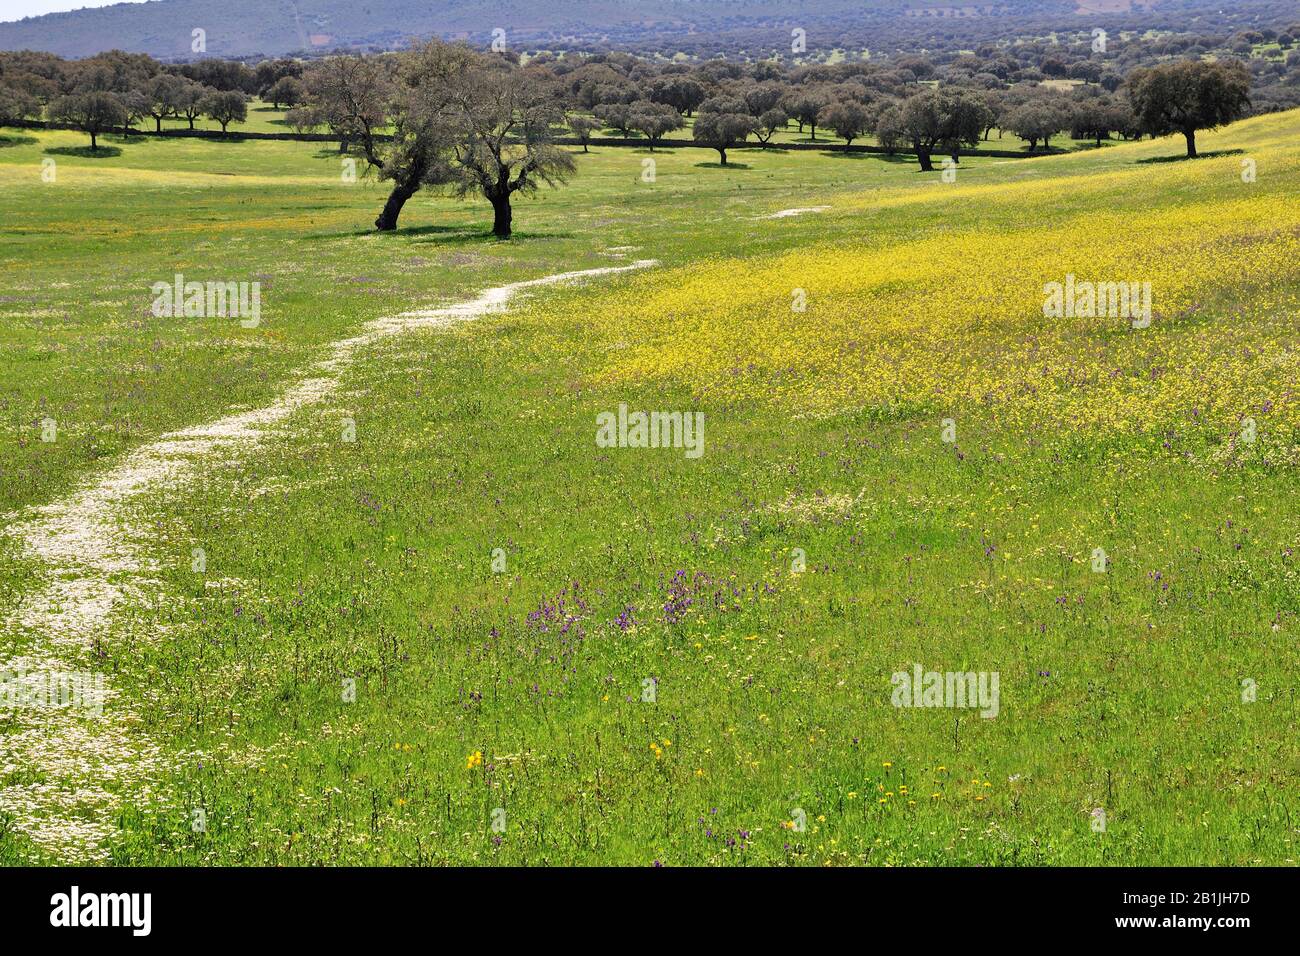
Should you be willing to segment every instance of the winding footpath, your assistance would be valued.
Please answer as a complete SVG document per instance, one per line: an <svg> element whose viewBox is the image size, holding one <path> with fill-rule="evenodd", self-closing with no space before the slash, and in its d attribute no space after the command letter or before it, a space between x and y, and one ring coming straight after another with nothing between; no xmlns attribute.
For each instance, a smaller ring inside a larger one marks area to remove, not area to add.
<svg viewBox="0 0 1300 956"><path fill-rule="evenodd" d="M513 298L525 290L651 267L655 260L639 260L626 265L562 273L488 289L474 299L426 311L414 311L369 322L357 335L331 344L325 357L268 405L167 434L129 454L125 460L54 503L27 509L0 534L15 541L20 557L37 564L43 583L12 606L0 610L0 634L5 644L22 649L18 657L0 662L0 671L25 672L29 681L46 679L48 675L95 671L94 648L124 628L123 610L155 607L164 597L146 532L128 522L126 505L141 496L186 486L212 461L247 453L299 409L328 400L360 350L385 338L417 329L444 327L504 309ZM162 765L162 754L138 726L138 714L106 681L99 715L78 707L22 707L0 710L0 814L12 817L12 827L64 864L108 861L114 813L124 799L146 799Z"/></svg>

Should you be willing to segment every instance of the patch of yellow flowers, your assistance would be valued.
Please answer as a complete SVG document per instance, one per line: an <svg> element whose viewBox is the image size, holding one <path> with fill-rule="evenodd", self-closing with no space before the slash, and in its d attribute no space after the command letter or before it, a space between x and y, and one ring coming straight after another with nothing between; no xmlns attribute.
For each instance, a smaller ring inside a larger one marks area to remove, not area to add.
<svg viewBox="0 0 1300 956"><path fill-rule="evenodd" d="M777 256L716 259L634 278L602 297L583 321L612 347L592 377L598 385L677 382L689 386L703 403L771 402L803 415L830 415L862 408L936 417L972 411L1011 432L1159 433L1171 428L1208 426L1229 439L1251 418L1261 432L1295 435L1300 418L1300 187L1223 182L1236 176L1236 158L1216 165L1174 164L1087 174L1089 199L1071 198L1071 180L969 187L987 192L969 200L992 203L987 220L965 216L960 232L931 228L919 238L891 244L866 237L860 243L813 246ZM1079 282L1150 283L1151 323L1144 328L1121 316L1048 318L1044 308L1048 283L1065 283L1069 275ZM1162 190L1164 205L1142 210L1108 208L1104 198L1134 188L1135 181ZM807 308L799 312L793 290L804 290Z"/></svg>

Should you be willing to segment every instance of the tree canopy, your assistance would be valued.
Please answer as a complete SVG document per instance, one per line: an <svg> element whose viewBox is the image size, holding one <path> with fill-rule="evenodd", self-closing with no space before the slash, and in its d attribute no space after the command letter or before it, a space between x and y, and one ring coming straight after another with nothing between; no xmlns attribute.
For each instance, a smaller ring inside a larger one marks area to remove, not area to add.
<svg viewBox="0 0 1300 956"><path fill-rule="evenodd" d="M1134 112L1145 131L1153 135L1184 134L1188 157L1197 157L1195 134L1199 129L1213 129L1243 116L1250 103L1250 75L1244 64L1237 61L1206 62L1197 60L1186 60L1135 70L1127 78L1127 89Z"/></svg>

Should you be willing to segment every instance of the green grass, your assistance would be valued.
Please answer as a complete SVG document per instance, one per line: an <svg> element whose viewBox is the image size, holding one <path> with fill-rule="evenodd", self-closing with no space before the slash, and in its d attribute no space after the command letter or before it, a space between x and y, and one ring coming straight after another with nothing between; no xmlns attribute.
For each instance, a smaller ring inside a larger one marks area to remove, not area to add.
<svg viewBox="0 0 1300 956"><path fill-rule="evenodd" d="M964 442L964 459L936 444L928 415L855 412L811 418L772 403L699 397L684 383L601 385L591 376L625 345L587 322L610 278L537 293L513 310L445 332L416 332L368 349L329 405L305 409L258 452L212 463L198 484L135 503L164 596L150 607L126 607L95 661L139 710L138 735L164 748L167 769L150 798L124 793L110 856L115 864L609 863L630 864L1282 864L1296 861L1295 615L1300 606L1293 468L1201 470L1119 440L1038 444L988 427ZM326 346L375 318L551 273L656 258L664 275L701 260L770 257L815 244L912 240L975 227L1014 230L1108 202L1076 184L1181 149L1168 140L1030 161L963 160L962 185L1060 184L1051 201L885 203L939 188L908 159L742 149L720 170L699 150L656 150L656 182L640 181L645 151L594 147L571 186L518 204L514 241L493 242L486 204L418 194L394 236L368 231L386 192L380 183L343 184L338 155L310 144L109 139L120 156L59 156L57 183L41 183L41 159L83 136L27 134L0 150L4 345L0 359L0 513L49 503L165 431L269 402ZM634 408L706 410L707 454L603 452L592 445L594 414L625 401ZM930 668L1000 671L1001 714L891 708L889 674L916 661ZM249 330L228 319L154 319L149 286L179 271L191 279L263 281L263 325ZM1296 133L1296 112L1203 136L1203 150L1254 149ZM40 570L0 550L0 591L8 608L30 590ZM22 836L0 825L0 862L49 861ZM1115 542L1106 576L1066 558L1099 540ZM1163 202L1203 200L1170 163ZM766 212L847 201L827 214L761 221ZM0 661L22 652L22 637L3 634ZM38 441L44 416L60 423L57 443ZM1256 704L1239 701L1243 677L1260 681ZM1151 198L1130 192L1108 201L1138 210ZM206 575L189 570L193 546L208 552ZM357 442L339 440L344 415L356 418ZM807 553L807 572L790 574L792 548ZM1092 832L1089 811L1107 810L1107 832ZM807 816L806 832L784 829L796 807ZM196 807L207 811L207 832L189 826ZM493 809L506 810L505 834L491 830ZM493 573L493 549L506 552L507 572ZM341 699L344 678L356 680L356 702ZM634 629L614 623L630 607Z"/></svg>
<svg viewBox="0 0 1300 956"><path fill-rule="evenodd" d="M287 108L274 106L257 98L251 98L247 107L247 119L242 122L233 122L228 125L228 132L232 134L243 132L274 133L291 133L296 132L285 119ZM190 128L189 120L182 116L164 119L161 124L163 130L181 130ZM196 118L193 129L220 131L221 127L219 123L204 116ZM151 117L145 117L135 125L140 130L154 131L157 127L156 121Z"/></svg>
<svg viewBox="0 0 1300 956"><path fill-rule="evenodd" d="M774 144L821 144L843 146L845 141L828 128L818 127L815 140L811 127L806 125L801 131L797 121L791 120L784 129L776 131L769 141ZM980 142L976 149L1009 150L1028 150L1028 141L1010 132L995 130L989 133L989 138ZM695 120L693 116L684 118L684 127L669 134L663 141L665 145L690 143ZM1056 149L1072 149L1089 148L1094 145L1094 140L1073 140L1063 131L1052 138L1052 146ZM598 143L603 138L622 139L625 134L612 128L606 128L593 132L593 143ZM879 146L879 142L874 133L869 133L853 141L853 145ZM757 148L759 144L752 137L749 144ZM639 138L640 134L633 132L630 138ZM1060 81L1068 84L1082 81Z"/></svg>

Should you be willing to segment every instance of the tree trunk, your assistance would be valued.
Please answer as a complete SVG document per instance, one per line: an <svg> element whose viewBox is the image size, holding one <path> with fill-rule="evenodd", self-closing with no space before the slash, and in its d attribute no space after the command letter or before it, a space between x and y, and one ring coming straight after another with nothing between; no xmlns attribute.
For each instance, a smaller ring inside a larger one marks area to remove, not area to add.
<svg viewBox="0 0 1300 956"><path fill-rule="evenodd" d="M726 167L727 163L726 149L724 148L716 148L720 156L721 165Z"/></svg>
<svg viewBox="0 0 1300 956"><path fill-rule="evenodd" d="M97 136L96 132L92 131L90 132L91 142L91 151L97 151Z"/></svg>
<svg viewBox="0 0 1300 956"><path fill-rule="evenodd" d="M192 132L194 129L195 117L191 116L188 118L189 128Z"/></svg>
<svg viewBox="0 0 1300 956"><path fill-rule="evenodd" d="M1048 134L1043 137L1043 146L1044 150L1050 150L1050 134Z"/></svg>
<svg viewBox="0 0 1300 956"><path fill-rule="evenodd" d="M500 239L508 239L511 235L512 212L510 198L508 192L501 196L490 197L494 212L494 219L493 234Z"/></svg>
<svg viewBox="0 0 1300 956"><path fill-rule="evenodd" d="M928 150L918 146L917 149L917 154L920 165L921 171L933 171L933 165L930 153Z"/></svg>
<svg viewBox="0 0 1300 956"><path fill-rule="evenodd" d="M156 132L161 134L161 117L155 117L156 123Z"/></svg>
<svg viewBox="0 0 1300 956"><path fill-rule="evenodd" d="M401 211L407 201L419 189L419 177L413 177L397 181L381 212L375 222L376 230L381 231L392 231L396 230Z"/></svg>
<svg viewBox="0 0 1300 956"><path fill-rule="evenodd" d="M1197 158L1198 155L1195 140L1195 129L1184 131L1187 147L1187 158Z"/></svg>
<svg viewBox="0 0 1300 956"><path fill-rule="evenodd" d="M583 150L584 154L589 152L588 147L588 142L584 140L583 145Z"/></svg>

